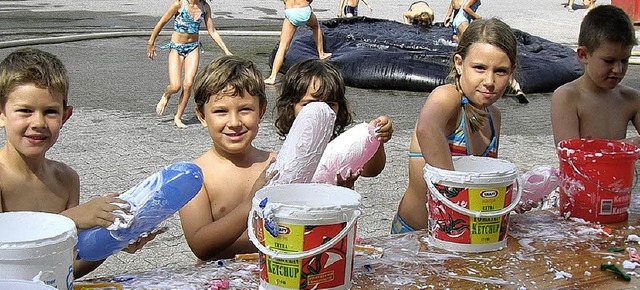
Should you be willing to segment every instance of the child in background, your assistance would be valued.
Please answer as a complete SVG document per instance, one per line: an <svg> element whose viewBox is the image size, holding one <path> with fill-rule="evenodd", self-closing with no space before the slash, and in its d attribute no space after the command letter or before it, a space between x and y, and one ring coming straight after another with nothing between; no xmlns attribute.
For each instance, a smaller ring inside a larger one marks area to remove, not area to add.
<svg viewBox="0 0 640 290"><path fill-rule="evenodd" d="M587 12L595 8L595 0L583 0L583 6L587 8ZM574 12L574 10L573 8L575 0L568 0L568 2L565 7L566 7L569 12Z"/></svg>
<svg viewBox="0 0 640 290"><path fill-rule="evenodd" d="M112 203L127 203L113 194L92 200L80 205L80 186L78 174L66 164L45 158L46 153L56 142L63 124L71 117L73 108L67 102L69 84L66 69L60 60L52 54L31 48L17 50L9 54L0 64L0 127L5 129L5 144L0 150L0 212L23 211L31 211L61 214L70 218L74 221L78 229L89 229L97 226L106 227L112 224L116 217L112 212L121 208ZM92 262L77 259L74 263L74 277L79 278L98 267L105 260ZM151 236L124 250L134 252L156 235Z"/></svg>
<svg viewBox="0 0 640 290"><path fill-rule="evenodd" d="M358 15L358 7L360 0L346 0L346 6L345 4L345 0L340 0L339 8L338 12L337 17L342 17L343 13L345 17L357 17ZM368 8L372 11L372 7L371 6L367 0L362 0Z"/></svg>
<svg viewBox="0 0 640 290"><path fill-rule="evenodd" d="M258 132L258 126L266 110L267 103L264 84L260 73L252 62L235 56L223 56L209 63L196 77L194 88L197 115L206 126L214 146L193 162L202 169L204 185L199 193L179 211L180 217L186 240L194 254L202 261L224 258L230 258L237 254L258 251L249 240L246 232L248 215L251 209L253 194L267 182L276 172L267 178L263 175L266 169L274 159L276 154L254 148L252 143Z"/></svg>
<svg viewBox="0 0 640 290"><path fill-rule="evenodd" d="M481 18L476 12L481 3L481 0L462 0L461 9L456 15L453 19L452 25L453 24L454 31L453 40L457 41L462 38L462 36L466 29L470 24L473 21Z"/></svg>
<svg viewBox="0 0 640 290"><path fill-rule="evenodd" d="M163 114L170 97L182 89L174 121L175 126L179 128L188 128L182 121L182 116L188 103L192 84L198 68L200 54L202 47L199 37L199 25L204 22L210 36L227 55L231 55L221 37L215 28L212 18L211 7L205 0L175 0L155 26L148 42L147 55L151 60L156 56L155 41L163 27L174 16L174 30L170 42L160 48L161 50L169 48L168 66L169 70L169 83L156 107L156 112L159 116ZM181 82L182 71L185 79Z"/></svg>
<svg viewBox="0 0 640 290"><path fill-rule="evenodd" d="M426 1L418 1L413 3L412 3L407 11L403 13L403 23L405 24L420 25L426 27L431 27L434 19L434 15L433 11Z"/></svg>
<svg viewBox="0 0 640 290"><path fill-rule="evenodd" d="M332 53L325 53L323 46L323 37L320 25L310 6L311 1L307 0L283 0L285 7L285 18L283 22L282 30L280 36L280 41L272 66L272 70L270 75L264 82L267 84L275 84L277 75L284 61L285 56L295 32L299 26L308 25L312 30L313 35L317 48L319 59L325 59L330 57Z"/></svg>
<svg viewBox="0 0 640 290"><path fill-rule="evenodd" d="M456 16L461 8L462 0L451 0L448 10L443 21L445 26L449 26L452 22L452 21Z"/></svg>
<svg viewBox="0 0 640 290"><path fill-rule="evenodd" d="M581 23L578 41L577 55L584 68L584 73L579 78L560 87L553 92L551 103L551 118L555 144L565 139L582 138L590 138L620 140L640 146L640 137L627 138L626 134L629 121L633 124L637 132L640 132L640 91L620 84L626 73L633 46L637 44L634 27L626 13L620 8L610 5L603 5L595 8L585 15Z"/></svg>
<svg viewBox="0 0 640 290"><path fill-rule="evenodd" d="M429 96L419 116L411 142L409 156L409 184L399 205L398 211L392 225L392 234L427 228L428 213L426 207L428 190L423 175L423 168L426 162L432 166L448 170L454 170L452 156L463 156L468 155L497 157L501 122L501 113L494 105L504 94L513 78L517 56L517 44L515 36L508 25L497 19L473 21L457 47L452 59L453 64L449 77L452 83L436 87Z"/></svg>
<svg viewBox="0 0 640 290"><path fill-rule="evenodd" d="M345 85L342 75L333 65L318 59L311 59L294 64L285 74L275 106L276 114L275 125L280 136L286 137L290 130L297 115L306 104L319 101L327 103L336 114L336 118L332 140L344 131L346 127L352 123L352 116L345 94ZM376 133L381 143L377 151L371 159L365 164L360 173L355 173L344 181L340 174L336 174L340 185L352 188L355 181L359 175L367 177L374 177L381 173L386 163L386 154L383 145L391 139L393 130L392 123L387 116L381 116L369 122L372 125L378 127Z"/></svg>

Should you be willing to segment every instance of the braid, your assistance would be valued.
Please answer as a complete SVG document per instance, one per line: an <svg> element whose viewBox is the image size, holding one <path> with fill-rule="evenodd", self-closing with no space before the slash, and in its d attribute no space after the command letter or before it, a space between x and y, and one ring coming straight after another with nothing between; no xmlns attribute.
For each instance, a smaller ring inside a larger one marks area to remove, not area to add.
<svg viewBox="0 0 640 290"><path fill-rule="evenodd" d="M485 122L488 118L489 114L485 111L474 106L471 102L465 95L461 88L460 83L460 77L458 73L454 71L455 77L454 75L456 90L461 94L462 98L461 102L464 109L465 119L467 119L470 126L472 132L476 132L480 130L484 126Z"/></svg>

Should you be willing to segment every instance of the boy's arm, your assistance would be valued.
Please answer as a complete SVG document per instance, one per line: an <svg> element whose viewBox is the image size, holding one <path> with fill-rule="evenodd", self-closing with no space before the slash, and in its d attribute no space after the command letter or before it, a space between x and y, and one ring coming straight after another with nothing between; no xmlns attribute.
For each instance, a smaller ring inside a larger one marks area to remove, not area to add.
<svg viewBox="0 0 640 290"><path fill-rule="evenodd" d="M338 14L337 12L337 17L342 17L342 13L344 5L344 0L340 0L339 5Z"/></svg>
<svg viewBox="0 0 640 290"><path fill-rule="evenodd" d="M567 84L556 89L551 98L551 120L555 146L562 140L577 138L580 138L580 134L579 119L577 109L577 103L579 98Z"/></svg>
<svg viewBox="0 0 640 290"><path fill-rule="evenodd" d="M245 232L247 228L247 219L252 206L252 199L256 191L266 184L267 181L277 174L277 171L272 172L268 177L265 177L266 170L270 164L268 164L265 168L261 175L239 205L232 209L223 217L217 220L213 219L211 211L211 205L205 185L201 190L192 200L179 210L179 214L186 241L194 254L201 260L206 261L219 256L223 253L239 239Z"/></svg>
<svg viewBox="0 0 640 290"><path fill-rule="evenodd" d="M96 261L76 260L75 260L73 265L74 269L73 268L74 271L73 276L74 274L74 279L76 279L80 278L89 273L95 269L102 264L105 260Z"/></svg>
<svg viewBox="0 0 640 290"><path fill-rule="evenodd" d="M217 44L223 51L226 55L232 55L232 54L228 49L225 44L217 30L215 28L212 17L210 5L206 3L205 2L206 18L206 24L207 30L210 36Z"/></svg>
<svg viewBox="0 0 640 290"><path fill-rule="evenodd" d="M634 95L634 99L636 100L635 109L636 111L631 121L634 126L636 130L636 133L640 135L640 91L632 89L631 89L630 93ZM628 142L640 147L640 136L633 136L635 137L626 138L624 141ZM1 183L0 185L0 195L1 193ZM1 203L0 205L0 212L1 210Z"/></svg>

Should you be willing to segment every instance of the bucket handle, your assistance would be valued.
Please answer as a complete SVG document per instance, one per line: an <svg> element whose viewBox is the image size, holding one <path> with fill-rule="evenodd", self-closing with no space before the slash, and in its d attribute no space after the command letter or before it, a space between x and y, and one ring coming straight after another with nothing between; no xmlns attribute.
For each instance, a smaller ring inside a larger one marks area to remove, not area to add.
<svg viewBox="0 0 640 290"><path fill-rule="evenodd" d="M331 248L346 236L348 232L352 229L355 224L356 220L361 214L361 210L355 210L352 215L351 219L347 223L345 227L334 237L328 242L310 250L293 253L289 253L271 250L258 241L253 224L253 218L257 210L254 207L249 214L249 218L247 224L247 230L249 238L259 251L275 259L280 259L293 260L311 257L326 251Z"/></svg>
<svg viewBox="0 0 640 290"><path fill-rule="evenodd" d="M520 201L522 194L522 190L521 183L519 175L516 179L516 183L517 189L516 198L512 200L510 205L500 210L495 211L483 212L471 210L460 206L444 196L435 187L432 183L430 179L425 180L428 187L431 192L436 198L438 200L442 202L449 207L453 209L459 213L464 214L468 216L481 217L496 217L505 215L512 211L517 206Z"/></svg>
<svg viewBox="0 0 640 290"><path fill-rule="evenodd" d="M600 189L616 194L627 194L631 191L630 190L636 187L638 181L637 174L637 170L634 169L635 174L634 179L634 183L630 189L629 190L619 191L607 188L602 186L594 181L576 167L572 160L569 158L567 160L575 172L588 182Z"/></svg>

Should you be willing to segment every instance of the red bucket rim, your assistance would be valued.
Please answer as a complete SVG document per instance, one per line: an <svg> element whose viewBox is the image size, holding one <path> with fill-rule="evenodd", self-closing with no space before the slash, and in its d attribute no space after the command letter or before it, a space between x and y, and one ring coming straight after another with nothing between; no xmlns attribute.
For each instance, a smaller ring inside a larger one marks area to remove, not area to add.
<svg viewBox="0 0 640 290"><path fill-rule="evenodd" d="M640 156L640 148L630 143L615 140L599 139L590 139L582 138L580 139L571 139L563 140L559 142L556 149L559 156L563 158L574 157L598 157L605 156L616 159L621 158L638 159Z"/></svg>

